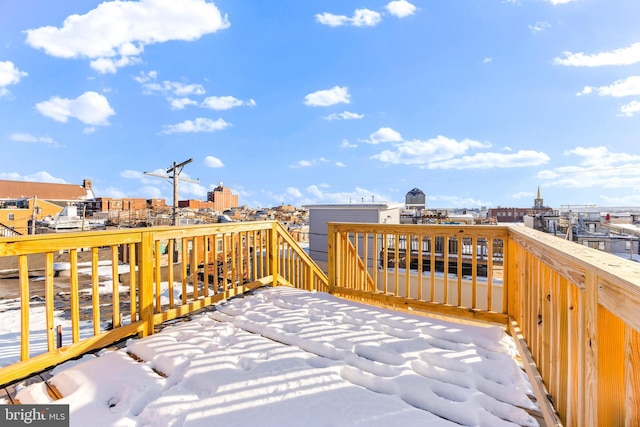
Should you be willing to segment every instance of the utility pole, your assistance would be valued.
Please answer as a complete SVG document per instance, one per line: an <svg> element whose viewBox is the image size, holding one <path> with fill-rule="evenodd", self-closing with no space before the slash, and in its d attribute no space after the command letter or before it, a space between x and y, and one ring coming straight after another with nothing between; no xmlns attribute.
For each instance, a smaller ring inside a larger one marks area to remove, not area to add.
<svg viewBox="0 0 640 427"><path fill-rule="evenodd" d="M31 230L30 234L35 235L36 233L36 219L37 219L36 215L38 207L37 206L37 195L35 195L33 199L32 213L31 224Z"/></svg>
<svg viewBox="0 0 640 427"><path fill-rule="evenodd" d="M190 163L194 160L192 158L180 163L173 162L173 166L167 169L165 174L161 174L149 172L144 172L145 175L155 176L163 178L172 180L173 188L173 211L172 215L173 225L178 225L177 207L178 203L178 181L183 181L188 182L199 183L199 180L194 180L182 178L179 178L180 173L186 164Z"/></svg>

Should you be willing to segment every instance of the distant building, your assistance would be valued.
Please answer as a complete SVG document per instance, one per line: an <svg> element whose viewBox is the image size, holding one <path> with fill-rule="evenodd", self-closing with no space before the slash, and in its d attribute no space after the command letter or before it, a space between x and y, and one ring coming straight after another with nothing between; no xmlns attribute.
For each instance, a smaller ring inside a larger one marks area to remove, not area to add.
<svg viewBox="0 0 640 427"><path fill-rule="evenodd" d="M222 186L222 182L221 181L217 187L214 190L207 193L207 201L212 202L214 210L222 212L229 209L239 206L238 199L238 195L232 193L230 189Z"/></svg>
<svg viewBox="0 0 640 427"><path fill-rule="evenodd" d="M544 202L540 195L540 188L538 187L536 200L535 198L533 208L503 207L499 206L496 208L489 209L487 216L503 223L524 222L527 215L532 216L547 212L553 211L552 208L544 206Z"/></svg>
<svg viewBox="0 0 640 427"><path fill-rule="evenodd" d="M51 203L57 204L63 207L70 203L92 200L95 199L92 187L92 180L85 179L82 185L20 181L0 180L0 200L13 199L26 199L36 197L41 200L45 200Z"/></svg>
<svg viewBox="0 0 640 427"><path fill-rule="evenodd" d="M48 216L54 217L60 213L64 208L45 200L41 200L36 197L26 199L10 199L0 200L0 235L5 237L29 234L35 234L35 222L43 219Z"/></svg>
<svg viewBox="0 0 640 427"><path fill-rule="evenodd" d="M405 197L405 204L407 209L414 209L418 212L426 208L426 197L424 192L417 188L414 188L408 192Z"/></svg>
<svg viewBox="0 0 640 427"><path fill-rule="evenodd" d="M94 214L100 212L134 211L139 211L146 210L148 206L148 202L147 199L139 198L116 198L100 197L91 202L88 203L88 211Z"/></svg>
<svg viewBox="0 0 640 427"><path fill-rule="evenodd" d="M191 199L189 200L180 200L178 203L178 207L183 208L188 208L194 210L201 210L208 209L215 210L215 204L209 201L195 200Z"/></svg>
<svg viewBox="0 0 640 427"><path fill-rule="evenodd" d="M6 236L31 233L33 231L30 225L35 220L40 220L47 216L56 216L66 206L70 204L85 203L95 198L92 187L92 180L85 179L82 185L20 181L0 180L0 235Z"/></svg>

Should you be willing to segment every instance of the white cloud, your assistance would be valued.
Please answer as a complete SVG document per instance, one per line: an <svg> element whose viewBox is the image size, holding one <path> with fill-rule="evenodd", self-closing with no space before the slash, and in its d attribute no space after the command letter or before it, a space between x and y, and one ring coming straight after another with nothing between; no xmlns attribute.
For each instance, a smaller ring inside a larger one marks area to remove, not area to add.
<svg viewBox="0 0 640 427"><path fill-rule="evenodd" d="M374 26L381 22L381 17L380 13L366 9L356 9L353 16L352 21L352 25L357 26Z"/></svg>
<svg viewBox="0 0 640 427"><path fill-rule="evenodd" d="M622 106L620 108L621 115L625 116L630 117L636 114L636 113L640 113L640 102L634 100L629 103Z"/></svg>
<svg viewBox="0 0 640 427"><path fill-rule="evenodd" d="M95 193L100 195L100 197L106 197L118 199L125 198L129 196L128 194L121 190L114 187L109 187L105 189L99 189L95 188ZM151 197L149 198L153 198L155 197Z"/></svg>
<svg viewBox="0 0 640 427"><path fill-rule="evenodd" d="M510 168L541 165L549 161L549 157L544 153L531 150L523 150L513 153L508 149L506 153L482 152L469 155L464 155L470 150L477 150L490 148L493 144L467 139L459 141L440 135L425 141L419 140L404 141L398 132L390 128L382 128L372 134L367 142L374 144L382 142L391 142L394 148L384 150L370 157L382 162L397 165L415 165L421 168L434 169Z"/></svg>
<svg viewBox="0 0 640 427"><path fill-rule="evenodd" d="M172 109L176 110L180 110L185 108L186 106L193 105L198 105L198 102L189 98L185 97L181 98L174 98L170 97L168 98L167 98L170 103Z"/></svg>
<svg viewBox="0 0 640 427"><path fill-rule="evenodd" d="M144 174L141 172L133 170L125 170L121 172L120 171L120 176L124 178L133 179L140 179L144 177ZM161 170L158 170L153 173L159 173L164 174L165 172Z"/></svg>
<svg viewBox="0 0 640 427"><path fill-rule="evenodd" d="M244 106L248 106L252 107L256 105L256 102L252 99L246 101L240 100L231 96L225 96L219 97L215 96L211 96L204 99L201 105L203 107L215 110L227 110L235 107Z"/></svg>
<svg viewBox="0 0 640 427"><path fill-rule="evenodd" d="M292 168L299 168L308 167L312 166L313 163L311 161L305 160L300 160L290 166Z"/></svg>
<svg viewBox="0 0 640 427"><path fill-rule="evenodd" d="M346 164L342 162L338 161L335 164L336 167L346 167Z"/></svg>
<svg viewBox="0 0 640 427"><path fill-rule="evenodd" d="M594 91L598 93L598 95L603 96L623 97L627 96L640 95L640 76L632 76L623 80L619 80L608 86L597 87L587 86L577 95L585 95L593 93Z"/></svg>
<svg viewBox="0 0 640 427"><path fill-rule="evenodd" d="M324 13L315 15L316 21L324 25L329 25L327 26L335 27L344 25L349 24L350 20L347 16L341 15L336 15L324 12Z"/></svg>
<svg viewBox="0 0 640 427"><path fill-rule="evenodd" d="M213 156L206 156L204 160L205 167L206 166L212 168L219 168L224 166L223 162L219 159Z"/></svg>
<svg viewBox="0 0 640 427"><path fill-rule="evenodd" d="M408 164L424 166L433 164L454 158L465 153L470 149L487 148L492 145L468 139L459 142L455 140L442 136L438 136L425 141L418 140L404 141L399 140L399 134L398 133L397 143L394 143L394 149L385 150L371 157L385 163L398 164Z"/></svg>
<svg viewBox="0 0 640 427"><path fill-rule="evenodd" d="M357 145L355 144L351 144L347 139L343 139L340 145L341 148L357 148Z"/></svg>
<svg viewBox="0 0 640 427"><path fill-rule="evenodd" d="M207 188L196 181L196 182L179 181L179 186L180 198L190 195L196 198L200 198L204 199L207 195ZM183 171L180 176L185 179L192 179L189 174Z"/></svg>
<svg viewBox="0 0 640 427"><path fill-rule="evenodd" d="M597 147L580 147L564 152L568 156L578 156L578 165L563 166L548 170L543 170L538 173L537 178L546 181L545 187L576 188L622 188L635 189L640 186L640 155L627 153L619 153L610 151L607 147L601 146Z"/></svg>
<svg viewBox="0 0 640 427"><path fill-rule="evenodd" d="M329 121L336 120L352 120L365 118L363 114L359 114L346 111L345 111L341 113L333 113L323 117L322 118Z"/></svg>
<svg viewBox="0 0 640 427"><path fill-rule="evenodd" d="M364 26L374 26L381 22L382 19L380 13L366 9L356 9L352 18L342 15L335 15L327 12L315 15L317 23L334 27L345 25L349 25L361 27Z"/></svg>
<svg viewBox="0 0 640 427"><path fill-rule="evenodd" d="M515 153L497 153L493 152L477 153L473 155L441 161L429 161L427 165L428 169L477 169L500 168L509 168L537 166L547 163L550 159L545 153L531 150L520 150Z"/></svg>
<svg viewBox="0 0 640 427"><path fill-rule="evenodd" d="M402 137L400 133L388 127L384 127L379 129L370 135L370 139L363 141L372 144L377 144L383 142L398 142L402 141Z"/></svg>
<svg viewBox="0 0 640 427"><path fill-rule="evenodd" d="M563 52L564 58L557 57L553 60L554 64L567 66L586 67L592 67L618 65L630 65L640 62L640 41L628 47L606 52L602 52L594 54L586 54L582 52L577 53L567 52Z"/></svg>
<svg viewBox="0 0 640 427"><path fill-rule="evenodd" d="M286 192L290 196L295 198L298 199L302 197L302 192L298 189L294 187L287 187Z"/></svg>
<svg viewBox="0 0 640 427"><path fill-rule="evenodd" d="M330 162L327 159L323 158L316 158L318 159L306 160L300 160L289 166L292 168L301 168L308 167L321 163L326 163Z"/></svg>
<svg viewBox="0 0 640 427"><path fill-rule="evenodd" d="M551 27L551 26L548 22L544 21L538 21L534 24L529 24L529 28L533 33L537 33L542 32Z"/></svg>
<svg viewBox="0 0 640 427"><path fill-rule="evenodd" d="M87 91L75 99L70 99L57 97L53 97L49 100L36 104L36 109L43 115L59 122L67 122L70 117L76 118L83 123L90 125L104 126L109 125L108 118L115 114L107 99L102 95L92 91Z"/></svg>
<svg viewBox="0 0 640 427"><path fill-rule="evenodd" d="M22 77L29 75L27 73L19 70L12 62L8 61L0 61L0 98L8 94L10 92L4 87L11 85L19 83Z"/></svg>
<svg viewBox="0 0 640 427"><path fill-rule="evenodd" d="M142 85L146 94L157 92L165 94L171 94L177 97L180 97L205 94L206 92L203 86L199 84L188 84L166 80L159 82L156 81L157 77L157 71L151 71L145 74L142 71L139 76L132 77L136 81Z"/></svg>
<svg viewBox="0 0 640 427"><path fill-rule="evenodd" d="M392 1L388 3L385 7L389 13L397 17L402 18L409 16L414 14L417 9L415 5L412 4L405 0L395 0L397 1Z"/></svg>
<svg viewBox="0 0 640 427"><path fill-rule="evenodd" d="M0 179L4 180L21 181L37 182L54 183L64 184L68 183L63 179L57 178L45 171L40 171L33 174L27 175L21 175L15 172L0 172Z"/></svg>
<svg viewBox="0 0 640 427"><path fill-rule="evenodd" d="M531 198L535 197L535 194L531 192L520 192L516 193L513 193L511 197L515 199Z"/></svg>
<svg viewBox="0 0 640 427"><path fill-rule="evenodd" d="M41 137L37 137L30 134L24 133L15 133L10 135L10 139L17 142L38 143L48 144L56 146L58 145L51 137L47 136Z"/></svg>
<svg viewBox="0 0 640 427"><path fill-rule="evenodd" d="M187 120L178 124L172 125L164 125L162 132L164 134L183 133L213 132L223 130L232 125L220 118L216 120L214 120L207 118L197 118L194 120Z"/></svg>
<svg viewBox="0 0 640 427"><path fill-rule="evenodd" d="M485 57L482 61L482 63L490 63L494 60L490 57Z"/></svg>
<svg viewBox="0 0 640 427"><path fill-rule="evenodd" d="M312 106L329 106L341 103L350 104L350 95L347 87L334 86L333 88L326 90L320 90L309 94L305 96L305 105Z"/></svg>
<svg viewBox="0 0 640 427"><path fill-rule="evenodd" d="M607 195L599 195L605 201L607 205L614 206L640 206L640 194L629 194L624 196L618 197L611 197Z"/></svg>
<svg viewBox="0 0 640 427"><path fill-rule="evenodd" d="M27 44L37 49L42 49L49 55L62 58L87 58L91 60L91 67L102 73L114 73L121 67L139 62L139 56L143 51L145 46L174 40L185 41L194 41L207 34L230 27L227 18L222 16L215 4L202 0L141 0L139 1L105 1L84 15L72 15L66 18L61 27L48 26L27 30Z"/></svg>

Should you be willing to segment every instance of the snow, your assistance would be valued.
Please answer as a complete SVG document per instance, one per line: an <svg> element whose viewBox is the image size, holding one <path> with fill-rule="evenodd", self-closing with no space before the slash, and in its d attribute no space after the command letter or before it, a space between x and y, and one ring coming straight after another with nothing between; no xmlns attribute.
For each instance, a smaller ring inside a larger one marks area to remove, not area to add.
<svg viewBox="0 0 640 427"><path fill-rule="evenodd" d="M528 379L516 361L514 341L498 326L453 323L442 320L355 303L324 293L304 291L286 287L256 289L251 295L225 301L213 308L184 321L171 324L158 333L142 339L130 339L122 350L104 351L56 366L49 381L64 397L55 403L70 404L71 426L346 426L456 426L491 426L538 425L523 408L536 410ZM41 382L20 388L16 397L23 403L52 403ZM3 330L0 335L7 340L10 334ZM7 323L0 319L0 328Z"/></svg>

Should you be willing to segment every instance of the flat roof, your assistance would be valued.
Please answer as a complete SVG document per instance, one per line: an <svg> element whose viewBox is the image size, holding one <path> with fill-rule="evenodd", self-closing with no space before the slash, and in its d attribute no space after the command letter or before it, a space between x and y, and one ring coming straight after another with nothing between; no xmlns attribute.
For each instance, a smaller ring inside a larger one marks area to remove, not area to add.
<svg viewBox="0 0 640 427"><path fill-rule="evenodd" d="M309 209L312 208L337 209L378 209L401 208L405 206L405 203L395 202L384 202L382 203L356 203L334 204L325 204L307 205L303 205L303 208Z"/></svg>

